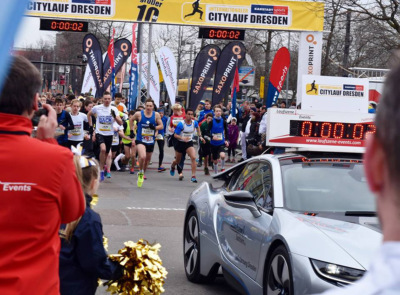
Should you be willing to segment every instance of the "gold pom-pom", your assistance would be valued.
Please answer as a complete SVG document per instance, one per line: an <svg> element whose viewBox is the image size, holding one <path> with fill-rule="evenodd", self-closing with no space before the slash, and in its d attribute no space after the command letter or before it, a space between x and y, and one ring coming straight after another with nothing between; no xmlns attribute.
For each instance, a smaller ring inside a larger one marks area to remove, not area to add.
<svg viewBox="0 0 400 295"><path fill-rule="evenodd" d="M113 294L135 295L160 294L164 292L163 284L164 284L167 274L166 269L162 266L162 262L158 254L161 247L160 244L151 245L146 241L141 239L136 243L129 241L124 243L125 247L117 251L120 254L110 255L110 259L118 262L123 266L124 272L123 276L117 280L112 280L103 284L109 287L107 291Z"/></svg>

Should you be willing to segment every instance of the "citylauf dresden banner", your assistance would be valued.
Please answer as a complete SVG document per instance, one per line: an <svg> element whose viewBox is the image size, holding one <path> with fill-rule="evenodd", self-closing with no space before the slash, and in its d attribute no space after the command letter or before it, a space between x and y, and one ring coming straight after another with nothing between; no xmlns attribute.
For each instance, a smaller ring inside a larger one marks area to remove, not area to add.
<svg viewBox="0 0 400 295"><path fill-rule="evenodd" d="M119 21L144 22L201 26L216 26L242 28L281 30L314 31L322 31L324 18L324 2L295 1L237 0L170 0L166 1L162 0L57 0L44 1L35 0L28 3L27 14L33 16L58 18L91 19Z"/></svg>

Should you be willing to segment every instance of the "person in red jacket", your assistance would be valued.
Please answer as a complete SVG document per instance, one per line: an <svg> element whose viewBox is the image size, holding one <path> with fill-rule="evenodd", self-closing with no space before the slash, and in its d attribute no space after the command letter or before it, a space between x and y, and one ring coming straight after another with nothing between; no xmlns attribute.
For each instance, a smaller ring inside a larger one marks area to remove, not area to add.
<svg viewBox="0 0 400 295"><path fill-rule="evenodd" d="M31 120L38 107L39 92L42 82L38 70L24 57L14 57L7 77L0 95L0 168L0 231L1 235L0 250L0 295L25 294L59 294L60 289L58 276L60 244L58 233L61 223L67 223L77 219L85 212L85 199L74 168L72 151L58 145L54 137L57 124L56 113L49 104L42 105L48 112L48 116L42 115L39 121L36 138L31 138L32 128Z"/></svg>

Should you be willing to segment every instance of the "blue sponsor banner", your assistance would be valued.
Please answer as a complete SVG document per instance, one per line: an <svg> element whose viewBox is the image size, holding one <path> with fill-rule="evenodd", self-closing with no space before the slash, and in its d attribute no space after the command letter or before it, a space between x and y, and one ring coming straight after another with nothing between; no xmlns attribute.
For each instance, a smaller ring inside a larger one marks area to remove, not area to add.
<svg viewBox="0 0 400 295"><path fill-rule="evenodd" d="M354 85L344 84L343 87L344 90L356 90L356 85Z"/></svg>
<svg viewBox="0 0 400 295"><path fill-rule="evenodd" d="M274 6L270 5L251 5L251 13L266 14L274 14Z"/></svg>
<svg viewBox="0 0 400 295"><path fill-rule="evenodd" d="M279 97L279 92L275 86L270 82L269 82L267 95L266 102L266 104L265 102L267 108L271 107L272 104L276 104L277 103L278 95Z"/></svg>
<svg viewBox="0 0 400 295"><path fill-rule="evenodd" d="M132 110L136 109L137 99L137 95L138 89L137 84L138 86L138 66L132 62L131 65L130 75L129 82L130 86L129 95L129 109Z"/></svg>

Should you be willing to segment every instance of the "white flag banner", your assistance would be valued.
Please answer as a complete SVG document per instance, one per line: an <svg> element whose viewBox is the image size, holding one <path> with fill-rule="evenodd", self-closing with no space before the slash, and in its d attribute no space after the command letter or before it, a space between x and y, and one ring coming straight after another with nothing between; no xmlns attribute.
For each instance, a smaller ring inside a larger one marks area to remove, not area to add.
<svg viewBox="0 0 400 295"><path fill-rule="evenodd" d="M157 107L159 107L160 93L160 89L159 76L157 64L155 63L154 59L150 59L150 89L148 90L150 94L150 96L154 101ZM147 53L143 53L142 56L142 80L143 84L147 86L148 76L147 78L148 66L149 66ZM138 56L138 60L140 60L139 58Z"/></svg>
<svg viewBox="0 0 400 295"><path fill-rule="evenodd" d="M95 82L91 74L91 70L90 69L89 64L87 64L83 81L82 86L81 93L86 93L91 92L91 95L95 96L96 92L96 87Z"/></svg>
<svg viewBox="0 0 400 295"><path fill-rule="evenodd" d="M167 47L162 47L158 53L158 59L161 70L163 77L171 103L171 105L175 105L175 100L177 88L177 67L176 60L171 50Z"/></svg>
<svg viewBox="0 0 400 295"><path fill-rule="evenodd" d="M301 104L303 91L302 90L302 79L303 75L320 75L321 71L322 42L322 32L301 32L300 35L299 45L298 62L297 94L297 105Z"/></svg>

